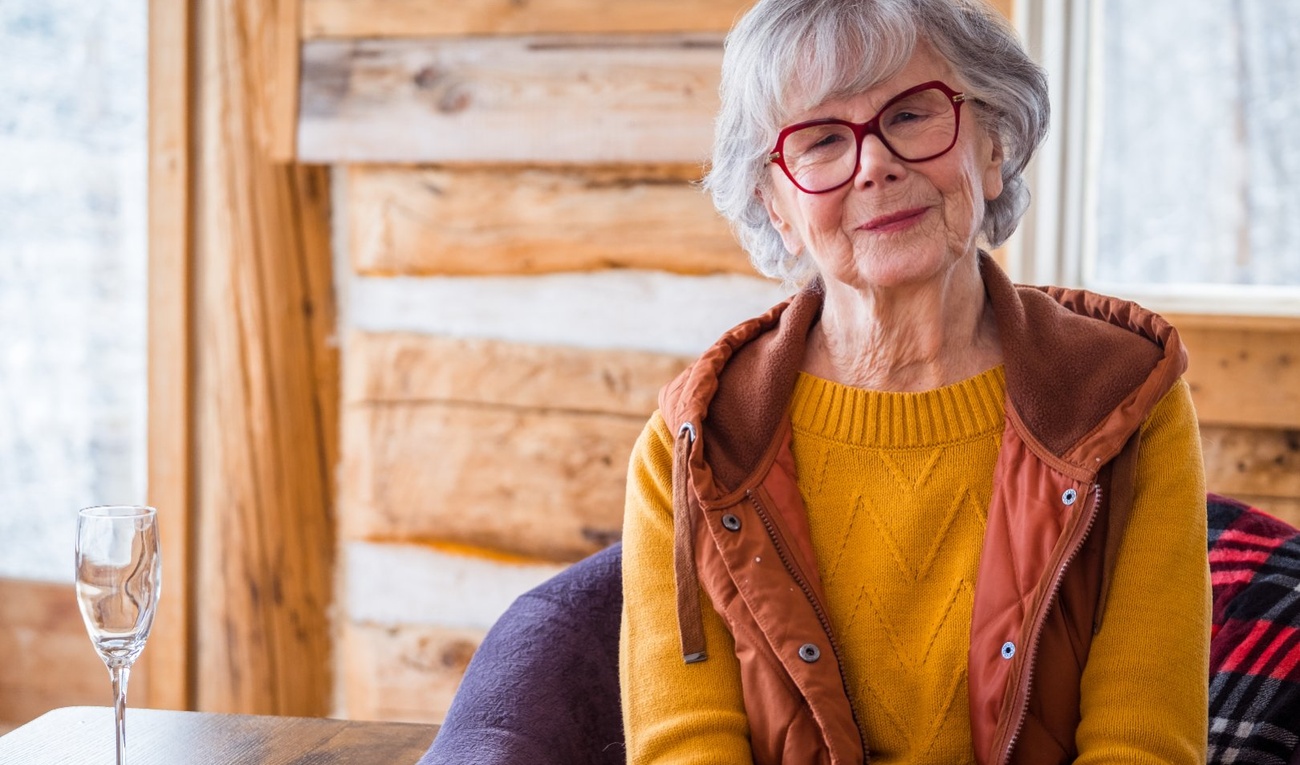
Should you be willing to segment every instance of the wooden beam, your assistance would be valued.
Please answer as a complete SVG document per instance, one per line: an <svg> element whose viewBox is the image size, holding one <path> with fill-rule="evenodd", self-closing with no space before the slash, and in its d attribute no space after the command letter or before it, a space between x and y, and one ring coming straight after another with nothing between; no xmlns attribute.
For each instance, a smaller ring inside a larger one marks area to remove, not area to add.
<svg viewBox="0 0 1300 765"><path fill-rule="evenodd" d="M643 0L611 3L604 0L461 0L445 3L432 3L427 0L304 0L303 35L307 38L334 37L420 37L517 34L710 31L725 32L744 9L753 3L749 0Z"/></svg>
<svg viewBox="0 0 1300 765"><path fill-rule="evenodd" d="M1300 428L1300 319L1246 318L1177 315L1171 317L1189 351L1190 367L1186 374L1201 423L1266 428Z"/></svg>
<svg viewBox="0 0 1300 765"><path fill-rule="evenodd" d="M554 561L575 561L615 541L620 537L627 459L646 418L557 411L536 411L494 406L428 403L350 408L346 409L342 513L343 533L347 539L445 541Z"/></svg>
<svg viewBox="0 0 1300 765"><path fill-rule="evenodd" d="M345 713L349 720L382 720L442 724L469 661L486 633L478 630L445 628L416 625L383 625L346 623L341 645L347 694Z"/></svg>
<svg viewBox="0 0 1300 765"><path fill-rule="evenodd" d="M653 269L690 274L726 272L754 274L747 257L710 201L692 182L700 177L699 166L528 168L480 167L413 168L385 166L354 166L348 169L347 195L350 250L356 271L365 275L494 274L518 275L611 268Z"/></svg>
<svg viewBox="0 0 1300 765"><path fill-rule="evenodd" d="M139 662L140 672L136 684L151 707L188 710L193 704L190 650L190 537L193 500L191 461L191 282L192 205L191 110L191 3L187 0L149 0L149 61L148 388L148 501L158 509L163 556L163 591L149 643Z"/></svg>
<svg viewBox="0 0 1300 765"><path fill-rule="evenodd" d="M297 166L293 172L295 194L293 198L295 218L301 238L300 276L304 290L301 309L306 320L312 380L314 420L319 430L319 450L327 512L333 515L336 497L336 472L341 460L340 412L341 400L341 363L338 336L339 321L334 292L334 269L332 242L331 176L328 168Z"/></svg>
<svg viewBox="0 0 1300 765"><path fill-rule="evenodd" d="M685 358L643 352L544 347L487 340L454 339L411 334L357 333L349 339L342 511L343 535L349 539L447 541L551 560L574 561L597 550L620 536L627 454L656 404L658 390L686 365Z"/></svg>
<svg viewBox="0 0 1300 765"><path fill-rule="evenodd" d="M1205 314L1190 314L1168 313L1165 317L1181 330L1193 332L1220 331L1244 331L1268 334L1293 334L1300 333L1300 317L1276 316L1260 316Z"/></svg>
<svg viewBox="0 0 1300 765"><path fill-rule="evenodd" d="M1300 500L1300 430L1285 430L1204 425L1201 429L1208 491L1233 496L1256 496Z"/></svg>
<svg viewBox="0 0 1300 765"><path fill-rule="evenodd" d="M268 156L277 162L290 162L295 159L298 110L302 16L302 0L274 0L269 11L272 20L262 28L270 35L267 54L273 58L266 67L270 75L263 91L266 95L265 116L268 134L265 145Z"/></svg>
<svg viewBox="0 0 1300 765"><path fill-rule="evenodd" d="M644 420L657 408L658 390L684 368L690 359L673 355L624 350L592 350L475 339L452 338L411 333L356 333L349 338L345 400L350 404L378 404L461 403L529 409L614 414Z"/></svg>
<svg viewBox="0 0 1300 765"><path fill-rule="evenodd" d="M298 157L306 162L346 162L703 163L709 155L720 73L721 36L708 34L500 37L412 40L314 40L303 45Z"/></svg>
<svg viewBox="0 0 1300 765"><path fill-rule="evenodd" d="M79 612L73 585L0 579L0 654L11 659L4 672L0 673L0 722L11 725L23 724L55 708L76 705L111 706L112 696L108 673L93 647ZM143 704L149 692L132 684L130 701ZM155 647L151 638L146 654Z"/></svg>
<svg viewBox="0 0 1300 765"><path fill-rule="evenodd" d="M195 135L194 338L196 529L193 650L197 671L196 706L205 711L314 716L330 711L330 609L335 537L331 490L333 480L330 384L335 357L322 338L332 321L333 301L328 279L328 169L281 165L267 154L257 93L270 75L267 59L252 49L274 6L260 0L202 4L197 23L199 117Z"/></svg>

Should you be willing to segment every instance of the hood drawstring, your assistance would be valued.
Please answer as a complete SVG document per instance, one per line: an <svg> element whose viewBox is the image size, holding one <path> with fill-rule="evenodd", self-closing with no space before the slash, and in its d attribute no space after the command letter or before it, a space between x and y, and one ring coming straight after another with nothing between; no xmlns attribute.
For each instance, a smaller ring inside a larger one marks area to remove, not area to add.
<svg viewBox="0 0 1300 765"><path fill-rule="evenodd" d="M1107 487L1108 497L1107 525L1100 586L1094 620L1094 635L1100 632L1120 543L1123 539L1133 504L1136 482L1137 459L1141 433L1140 427L1128 440L1117 456L1110 463L1110 479Z"/></svg>
<svg viewBox="0 0 1300 765"><path fill-rule="evenodd" d="M680 428L674 445L673 468L674 564L679 629L684 661L689 664L706 660L704 632L699 595L700 587L696 565L694 538L694 524L689 501L689 463L691 447L697 436L696 427L687 421Z"/></svg>

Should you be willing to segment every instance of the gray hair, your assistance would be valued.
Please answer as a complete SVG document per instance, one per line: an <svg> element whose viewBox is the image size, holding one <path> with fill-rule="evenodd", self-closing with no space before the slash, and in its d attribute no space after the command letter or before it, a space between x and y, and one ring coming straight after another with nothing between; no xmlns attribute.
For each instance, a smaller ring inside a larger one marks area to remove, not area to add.
<svg viewBox="0 0 1300 765"><path fill-rule="evenodd" d="M981 232L988 245L996 248L1014 232L1028 205L1030 195L1021 174L1046 133L1050 114L1046 76L1024 51L1013 28L1000 13L981 0L760 0L728 33L722 67L721 106L716 122L712 164L704 182L719 212L727 219L759 272L799 286L817 275L811 259L790 256L772 225L758 191L768 186L767 157L776 135L790 115L829 100L864 92L898 72L910 59L918 41L923 39L959 73L962 87L976 102L978 119L1003 146L1002 194L986 203Z"/></svg>

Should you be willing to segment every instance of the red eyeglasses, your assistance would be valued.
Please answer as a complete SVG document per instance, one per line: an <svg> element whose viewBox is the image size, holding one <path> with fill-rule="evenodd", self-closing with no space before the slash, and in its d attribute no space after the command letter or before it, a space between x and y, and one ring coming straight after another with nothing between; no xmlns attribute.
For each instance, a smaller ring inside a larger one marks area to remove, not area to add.
<svg viewBox="0 0 1300 765"><path fill-rule="evenodd" d="M854 123L837 119L819 119L793 124L781 130L768 160L780 166L792 183L803 192L813 194L827 193L848 184L858 170L863 141L868 134L875 135L894 156L906 162L922 162L944 155L956 144L960 123L960 108L965 99L965 94L953 90L941 81L931 81L908 89L894 97L866 123Z"/></svg>

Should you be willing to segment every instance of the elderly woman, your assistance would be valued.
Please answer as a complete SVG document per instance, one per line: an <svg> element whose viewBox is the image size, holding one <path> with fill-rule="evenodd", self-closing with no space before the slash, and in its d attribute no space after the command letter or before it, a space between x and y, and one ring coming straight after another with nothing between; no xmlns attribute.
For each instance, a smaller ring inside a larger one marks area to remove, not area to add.
<svg viewBox="0 0 1300 765"><path fill-rule="evenodd" d="M665 390L632 455L626 511L621 676L630 763L1191 763L1206 759L1209 611L1203 468L1179 335L1163 319L1133 304L1080 291L1015 287L979 247L1002 244L1016 226L1029 197L1020 176L1047 127L1046 81L996 12L972 0L760 0L728 36L710 190L761 271L801 287L791 300L731 330Z"/></svg>

